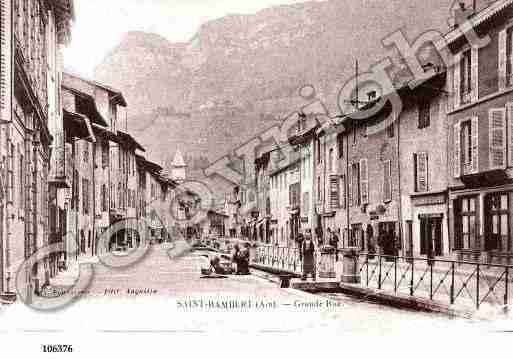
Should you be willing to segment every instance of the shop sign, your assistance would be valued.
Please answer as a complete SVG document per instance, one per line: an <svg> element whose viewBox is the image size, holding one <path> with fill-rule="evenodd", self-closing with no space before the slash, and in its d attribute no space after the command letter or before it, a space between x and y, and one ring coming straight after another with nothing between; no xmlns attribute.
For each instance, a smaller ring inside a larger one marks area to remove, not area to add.
<svg viewBox="0 0 513 359"><path fill-rule="evenodd" d="M419 207L419 206L436 205L445 204L446 200L446 198L445 194L440 194L436 195L433 195L420 197L412 198L412 203L413 201L414 206Z"/></svg>

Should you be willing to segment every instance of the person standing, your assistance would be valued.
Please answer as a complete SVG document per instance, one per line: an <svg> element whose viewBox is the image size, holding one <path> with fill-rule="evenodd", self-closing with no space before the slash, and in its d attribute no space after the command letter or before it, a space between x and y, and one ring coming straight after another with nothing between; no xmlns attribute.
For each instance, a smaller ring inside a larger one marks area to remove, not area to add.
<svg viewBox="0 0 513 359"><path fill-rule="evenodd" d="M331 234L330 237L330 245L334 248L335 256L335 260L338 261L338 247L339 239L336 231L333 231L333 232L329 229L328 229Z"/></svg>
<svg viewBox="0 0 513 359"><path fill-rule="evenodd" d="M239 274L240 269L240 251L239 246L237 243L234 245L234 249L232 255L232 265L235 264L235 268L236 274Z"/></svg>
<svg viewBox="0 0 513 359"><path fill-rule="evenodd" d="M303 271L302 280L305 281L310 273L314 282L316 280L315 255L315 245L312 239L311 235L307 234L302 244L300 252L303 264Z"/></svg>

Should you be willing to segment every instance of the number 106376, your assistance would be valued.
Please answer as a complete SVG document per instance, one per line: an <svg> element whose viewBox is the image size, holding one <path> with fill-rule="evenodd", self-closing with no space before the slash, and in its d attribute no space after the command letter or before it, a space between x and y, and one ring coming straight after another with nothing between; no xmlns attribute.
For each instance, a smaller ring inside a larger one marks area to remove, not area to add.
<svg viewBox="0 0 513 359"><path fill-rule="evenodd" d="M73 352L73 347L70 345L42 345L42 349L44 353L62 353L66 352L69 353Z"/></svg>

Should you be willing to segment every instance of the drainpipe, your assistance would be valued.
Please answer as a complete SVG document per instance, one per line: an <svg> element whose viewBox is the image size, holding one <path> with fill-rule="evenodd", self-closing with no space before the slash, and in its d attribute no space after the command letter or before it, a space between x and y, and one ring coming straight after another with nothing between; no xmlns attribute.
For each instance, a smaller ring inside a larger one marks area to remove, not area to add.
<svg viewBox="0 0 513 359"><path fill-rule="evenodd" d="M349 243L350 227L350 208L349 203L347 199L349 198L349 176L351 175L349 172L349 131L346 131L346 157L345 155L346 163L346 167L345 190L345 196L344 200L346 205L346 213L347 217L346 228L346 243ZM343 247L345 247L345 243L343 243Z"/></svg>
<svg viewBox="0 0 513 359"><path fill-rule="evenodd" d="M96 245L96 181L95 177L96 169L96 158L97 146L97 142L93 142L92 149L92 192L93 190L92 197L92 220L93 226L92 230L91 249L91 256L94 256Z"/></svg>
<svg viewBox="0 0 513 359"><path fill-rule="evenodd" d="M77 139L73 137L72 143L72 147L73 169L72 194L71 198L75 212L75 243L76 247L75 252L75 260L78 261L78 256L81 249L80 246L80 241L78 227L78 222L79 208L78 201L76 201L76 196L79 194L74 192L77 187L78 183L75 183L76 180L78 180L75 175L77 158L76 157L76 143Z"/></svg>

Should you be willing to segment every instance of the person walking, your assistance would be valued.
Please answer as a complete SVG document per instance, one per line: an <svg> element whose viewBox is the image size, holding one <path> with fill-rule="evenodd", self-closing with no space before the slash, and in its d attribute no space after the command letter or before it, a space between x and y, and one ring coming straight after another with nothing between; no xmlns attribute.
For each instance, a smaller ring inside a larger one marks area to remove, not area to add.
<svg viewBox="0 0 513 359"><path fill-rule="evenodd" d="M303 270L302 281L306 281L308 274L311 274L313 281L316 281L315 245L312 239L311 235L307 234L302 244L300 252L301 257L303 265Z"/></svg>

